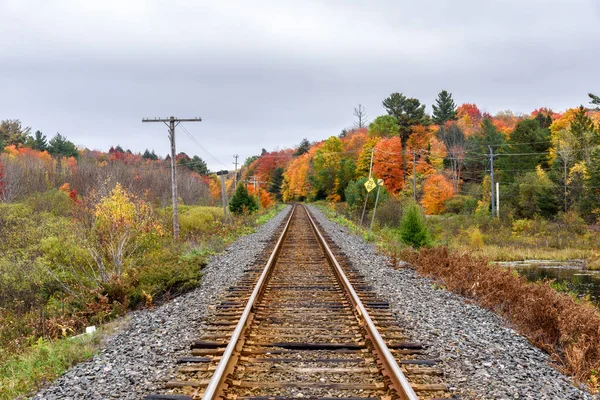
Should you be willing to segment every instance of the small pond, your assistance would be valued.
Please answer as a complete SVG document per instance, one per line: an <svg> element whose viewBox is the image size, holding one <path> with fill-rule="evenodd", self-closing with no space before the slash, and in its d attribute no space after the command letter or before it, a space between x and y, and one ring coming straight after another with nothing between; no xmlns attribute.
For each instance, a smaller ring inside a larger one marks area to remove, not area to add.
<svg viewBox="0 0 600 400"><path fill-rule="evenodd" d="M592 301L600 306L600 271L596 271L586 270L581 268L581 263L576 261L570 262L561 262L536 260L534 261L529 261L509 263L497 263L501 265L513 267L518 273L530 281L537 281L546 279L550 280L554 280L567 288L582 297L588 295Z"/></svg>

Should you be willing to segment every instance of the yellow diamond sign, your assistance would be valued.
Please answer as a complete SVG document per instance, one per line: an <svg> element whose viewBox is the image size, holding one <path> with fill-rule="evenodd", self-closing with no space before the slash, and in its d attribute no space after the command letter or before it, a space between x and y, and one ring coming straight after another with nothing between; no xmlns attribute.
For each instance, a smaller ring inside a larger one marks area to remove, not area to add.
<svg viewBox="0 0 600 400"><path fill-rule="evenodd" d="M377 185L382 186L383 186L384 181L382 180L384 179L378 179L377 184Z"/></svg>
<svg viewBox="0 0 600 400"><path fill-rule="evenodd" d="M368 192L372 191L376 186L376 184L373 178L369 178L369 179L364 185L367 191Z"/></svg>

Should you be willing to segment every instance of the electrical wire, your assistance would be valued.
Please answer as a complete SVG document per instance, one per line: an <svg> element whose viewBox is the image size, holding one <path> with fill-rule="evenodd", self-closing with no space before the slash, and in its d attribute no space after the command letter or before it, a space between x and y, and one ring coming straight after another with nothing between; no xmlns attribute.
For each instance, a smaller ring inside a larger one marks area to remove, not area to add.
<svg viewBox="0 0 600 400"><path fill-rule="evenodd" d="M228 168L228 166L214 156L203 146L198 142L195 138L186 128L181 122L179 125L180 127L192 141L215 161L226 168Z"/></svg>

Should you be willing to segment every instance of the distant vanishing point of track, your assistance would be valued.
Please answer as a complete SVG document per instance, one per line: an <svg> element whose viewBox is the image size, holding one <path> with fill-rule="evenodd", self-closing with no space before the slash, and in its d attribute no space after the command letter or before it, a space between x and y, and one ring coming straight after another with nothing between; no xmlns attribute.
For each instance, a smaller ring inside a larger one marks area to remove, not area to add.
<svg viewBox="0 0 600 400"><path fill-rule="evenodd" d="M304 206L295 206L271 254L254 265L215 308L208 327L198 341L192 344L191 356L180 359L177 380L166 383L163 394L146 395L146 400L233 399L263 400L288 398L353 399L429 399L450 397L441 381L441 371L435 367L435 361L422 358L422 344L408 342L396 322L387 303L380 300L357 272L341 257L336 255Z"/></svg>

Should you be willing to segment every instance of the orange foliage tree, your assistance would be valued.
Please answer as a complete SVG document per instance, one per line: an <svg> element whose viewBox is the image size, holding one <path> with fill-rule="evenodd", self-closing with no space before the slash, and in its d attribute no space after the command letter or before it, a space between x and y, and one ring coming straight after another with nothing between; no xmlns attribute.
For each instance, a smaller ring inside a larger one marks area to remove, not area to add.
<svg viewBox="0 0 600 400"><path fill-rule="evenodd" d="M458 125L465 133L466 137L470 137L474 132L478 130L482 121L483 117L482 113L479 109L475 104L465 103L458 107L457 110Z"/></svg>
<svg viewBox="0 0 600 400"><path fill-rule="evenodd" d="M248 186L248 191L249 195L255 197L259 197L260 201L260 207L262 208L266 208L270 207L273 203L273 202L270 195L265 189L261 187L259 191L260 195L261 196L257 196L256 191L252 185Z"/></svg>
<svg viewBox="0 0 600 400"><path fill-rule="evenodd" d="M368 131L366 128L362 128L349 133L346 137L342 138L343 150L347 158L353 158L356 162L368 138Z"/></svg>
<svg viewBox="0 0 600 400"><path fill-rule="evenodd" d="M452 182L440 173L436 173L429 176L425 181L423 186L424 194L421 203L428 214L439 214L443 208L444 202L452 197L455 192Z"/></svg>
<svg viewBox="0 0 600 400"><path fill-rule="evenodd" d="M404 172L402 169L402 146L400 137L392 137L392 138L380 140L375 146L373 166L373 174L378 178L383 179L387 190L392 193L397 193L402 189L404 181Z"/></svg>
<svg viewBox="0 0 600 400"><path fill-rule="evenodd" d="M307 198L311 191L312 187L308 179L311 168L310 164L313 156L320 145L315 145L307 152L293 159L284 173L284 181L282 187L283 201L298 200L303 200Z"/></svg>

